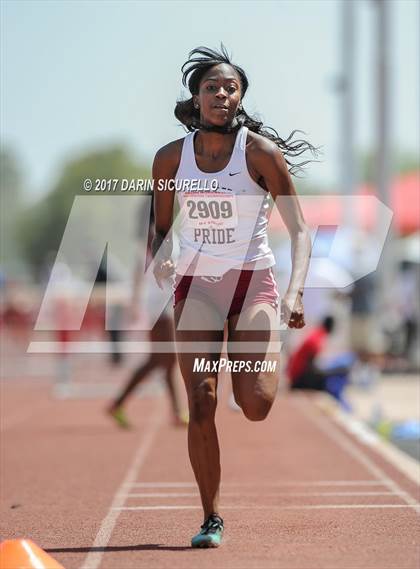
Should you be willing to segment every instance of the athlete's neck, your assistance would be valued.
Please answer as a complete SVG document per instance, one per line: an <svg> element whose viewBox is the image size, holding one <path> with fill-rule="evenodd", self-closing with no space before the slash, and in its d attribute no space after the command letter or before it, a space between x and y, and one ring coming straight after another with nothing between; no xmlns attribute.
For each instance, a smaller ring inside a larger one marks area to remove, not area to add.
<svg viewBox="0 0 420 569"><path fill-rule="evenodd" d="M216 133L224 135L234 133L238 131L241 125L241 124L235 116L231 122L224 125L214 125L208 124L204 122L199 121L199 129L208 132Z"/></svg>
<svg viewBox="0 0 420 569"><path fill-rule="evenodd" d="M198 155L207 156L211 157L212 159L216 159L222 155L229 153L232 150L236 136L236 133L232 134L222 134L204 131L200 129L195 138L195 149Z"/></svg>
<svg viewBox="0 0 420 569"><path fill-rule="evenodd" d="M234 146L237 134L241 126L235 117L232 122L222 127L200 123L198 133L195 139L195 149L199 155L210 157L215 160L219 158L221 155L228 154L230 155Z"/></svg>

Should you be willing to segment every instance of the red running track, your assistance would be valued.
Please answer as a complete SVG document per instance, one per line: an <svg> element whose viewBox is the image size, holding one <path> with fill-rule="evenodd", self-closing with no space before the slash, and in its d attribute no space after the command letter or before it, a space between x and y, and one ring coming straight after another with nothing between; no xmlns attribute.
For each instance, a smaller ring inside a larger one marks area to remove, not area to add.
<svg viewBox="0 0 420 569"><path fill-rule="evenodd" d="M103 413L104 400L52 400L48 384L21 381L2 383L2 538L29 537L69 569L213 568L340 569L406 569L419 567L419 487L370 448L355 441L306 397L280 395L268 419L260 423L252 423L227 407L227 391L224 387L217 415L222 457L221 513L226 521L224 546L216 550L191 550L190 539L202 522L199 498L188 460L185 430L170 426L166 399L161 394L132 400L128 412L137 426L133 432L120 432Z"/></svg>

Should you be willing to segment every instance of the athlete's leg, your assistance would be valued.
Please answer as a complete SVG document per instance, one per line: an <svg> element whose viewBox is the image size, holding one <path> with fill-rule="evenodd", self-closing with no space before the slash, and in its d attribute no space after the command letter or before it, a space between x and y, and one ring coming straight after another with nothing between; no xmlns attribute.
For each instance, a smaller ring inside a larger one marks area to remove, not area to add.
<svg viewBox="0 0 420 569"><path fill-rule="evenodd" d="M157 367L157 359L149 355L145 363L134 371L129 381L120 394L113 402L110 407L110 410L116 409L120 407L125 403L127 399L131 394L144 379L148 376L151 371Z"/></svg>
<svg viewBox="0 0 420 569"><path fill-rule="evenodd" d="M234 362L246 361L250 363L251 370L232 371L232 383L235 399L247 418L254 421L264 420L270 410L277 392L279 380L279 362L280 344L279 333L277 329L277 309L268 303L252 304L240 314L229 317L228 351L230 360ZM250 345L245 351L236 351L233 342L240 343L244 346ZM239 320L242 329L236 329ZM254 349L257 342L258 350Z"/></svg>
<svg viewBox="0 0 420 569"><path fill-rule="evenodd" d="M199 488L204 514L205 521L211 513L218 513L218 508L220 477L220 458L219 447L215 423L215 414L217 402L217 372L210 369L214 363L219 361L223 340L223 323L215 310L204 301L189 298L178 302L175 307L176 338L179 363L187 391L189 408L188 447L190 460ZM181 342L198 345L195 353L184 351ZM194 371L194 363L196 359L205 364L206 368L199 371ZM207 330L200 330L199 325L205 326ZM188 329L178 329L180 324Z"/></svg>
<svg viewBox="0 0 420 569"><path fill-rule="evenodd" d="M176 359L173 353L162 354L154 352L153 347L151 352L144 363L134 371L129 381L121 393L114 401L110 407L111 411L120 407L124 404L126 400L142 381L155 369L162 366L173 365ZM157 322L149 334L149 339L151 343L156 342L174 342L172 320L164 314Z"/></svg>

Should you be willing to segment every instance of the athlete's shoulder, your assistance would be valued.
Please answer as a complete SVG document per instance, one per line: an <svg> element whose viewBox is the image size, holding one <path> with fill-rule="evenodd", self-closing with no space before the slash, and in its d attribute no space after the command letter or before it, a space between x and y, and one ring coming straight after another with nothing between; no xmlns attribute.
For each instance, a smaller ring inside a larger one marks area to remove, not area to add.
<svg viewBox="0 0 420 569"><path fill-rule="evenodd" d="M282 154L281 150L275 143L275 142L261 135L250 130L248 130L247 142L246 147L248 153L260 156L265 155Z"/></svg>
<svg viewBox="0 0 420 569"><path fill-rule="evenodd" d="M170 142L162 147L156 152L153 163L153 170L159 169L159 171L163 170L167 174L172 173L174 176L178 169L181 158L184 137Z"/></svg>
<svg viewBox="0 0 420 569"><path fill-rule="evenodd" d="M259 173L263 175L267 169L287 171L287 165L283 153L275 142L257 133L248 130L246 149L248 161Z"/></svg>
<svg viewBox="0 0 420 569"><path fill-rule="evenodd" d="M155 159L166 161L176 160L180 158L182 151L183 142L185 137L184 137L170 142L163 146L156 152Z"/></svg>

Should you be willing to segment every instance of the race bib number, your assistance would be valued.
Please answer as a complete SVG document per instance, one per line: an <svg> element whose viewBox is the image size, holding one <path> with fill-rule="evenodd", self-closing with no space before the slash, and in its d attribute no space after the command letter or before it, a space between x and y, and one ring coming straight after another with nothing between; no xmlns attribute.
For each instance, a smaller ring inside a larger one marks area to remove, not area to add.
<svg viewBox="0 0 420 569"><path fill-rule="evenodd" d="M201 194L186 197L183 206L183 213L186 225L192 228L201 228L205 227L218 228L230 228L238 226L238 218L236 200L235 195L205 195Z"/></svg>

